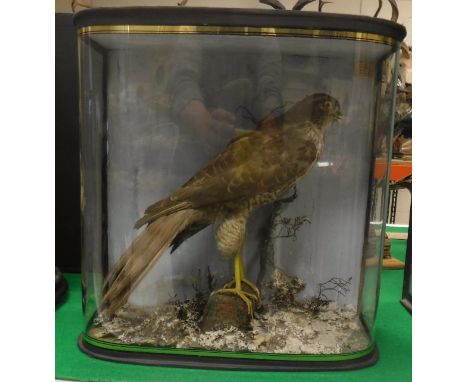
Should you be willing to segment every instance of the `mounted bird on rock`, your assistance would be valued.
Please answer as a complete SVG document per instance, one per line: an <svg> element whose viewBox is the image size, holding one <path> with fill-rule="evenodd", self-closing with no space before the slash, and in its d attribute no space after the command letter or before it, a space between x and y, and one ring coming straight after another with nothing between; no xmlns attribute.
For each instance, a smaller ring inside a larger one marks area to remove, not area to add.
<svg viewBox="0 0 468 382"><path fill-rule="evenodd" d="M249 314L253 315L253 301L260 302L260 293L254 284L246 279L241 253L245 238L247 219L256 208L276 200L306 174L317 161L323 150L325 130L342 117L339 102L329 95L320 93L307 96L277 117L268 117L260 123L256 130L236 138L220 153L170 196L153 204L147 208L143 217L136 222L135 228L146 227L127 249L104 280L103 295L99 311L102 316L111 316L125 303L132 292L169 247L175 247L210 224L219 223L216 234L217 247L221 256L234 259L234 280L215 293L227 293L236 295L244 301L247 306Z"/></svg>

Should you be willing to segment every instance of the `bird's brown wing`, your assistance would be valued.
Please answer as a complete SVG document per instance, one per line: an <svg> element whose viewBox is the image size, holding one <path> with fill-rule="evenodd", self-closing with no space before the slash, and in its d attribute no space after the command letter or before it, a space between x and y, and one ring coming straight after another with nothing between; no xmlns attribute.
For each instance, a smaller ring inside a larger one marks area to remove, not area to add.
<svg viewBox="0 0 468 382"><path fill-rule="evenodd" d="M301 154L297 151L285 149L287 144L281 134L268 134L258 131L254 131L235 140L221 153L206 165L185 184L171 196L170 200L176 203L185 202L190 204L193 208L239 200L245 200L263 194L277 191L288 187L300 176L304 173L311 164L309 159L301 161Z"/></svg>
<svg viewBox="0 0 468 382"><path fill-rule="evenodd" d="M258 172L264 169L266 161L275 158L274 151L278 151L278 138L258 131L254 131L233 140L223 151L210 161L182 186L168 198L159 201L147 207L144 216L136 222L135 227L139 228L144 225L151 223L160 217L185 209L221 203L225 201L241 198L249 193L255 194L253 187L257 188ZM262 155L267 149L268 144L270 144L270 152L268 157Z"/></svg>
<svg viewBox="0 0 468 382"><path fill-rule="evenodd" d="M317 158L317 149L308 140L299 138L291 139L290 135L286 138L279 129L270 128L263 130L258 130L235 139L221 153L202 168L187 182L169 197L151 205L146 209L145 214L136 224L137 229L145 224L149 224L160 217L179 211L191 208L202 208L206 206L220 206L245 201L257 196L285 191L296 181L303 176Z"/></svg>

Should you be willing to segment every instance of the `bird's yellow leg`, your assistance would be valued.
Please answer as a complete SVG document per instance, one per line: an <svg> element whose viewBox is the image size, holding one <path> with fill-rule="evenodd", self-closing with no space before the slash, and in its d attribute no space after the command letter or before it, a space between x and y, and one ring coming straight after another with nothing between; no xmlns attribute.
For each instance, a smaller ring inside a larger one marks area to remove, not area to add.
<svg viewBox="0 0 468 382"><path fill-rule="evenodd" d="M247 305L248 314L253 318L253 304L251 300L257 300L259 303L259 298L255 294L243 291L242 288L242 282L246 279L242 280L243 272L243 268L241 258L239 253L234 256L234 280L226 285L221 289L214 293L227 293L236 295L242 299ZM229 287L233 284L234 287Z"/></svg>
<svg viewBox="0 0 468 382"><path fill-rule="evenodd" d="M243 263L241 258L239 255L240 263L240 268L241 278L241 282L249 286L256 296L257 298L257 302L260 302L261 298L261 295L259 290L256 286L256 285L246 278L245 277L245 272Z"/></svg>
<svg viewBox="0 0 468 382"><path fill-rule="evenodd" d="M259 289L249 280L245 278L245 271L242 259L240 253L238 253L235 257L234 262L234 266L239 268L238 269L240 277L240 282L243 283L249 287L253 292L254 293L248 293L249 295L253 295L253 298L256 299L257 303L259 303L261 299L261 295ZM229 288L233 288L236 283L236 278L233 278L235 279L228 283L222 288L224 289ZM236 273L236 269L235 267L235 271Z"/></svg>

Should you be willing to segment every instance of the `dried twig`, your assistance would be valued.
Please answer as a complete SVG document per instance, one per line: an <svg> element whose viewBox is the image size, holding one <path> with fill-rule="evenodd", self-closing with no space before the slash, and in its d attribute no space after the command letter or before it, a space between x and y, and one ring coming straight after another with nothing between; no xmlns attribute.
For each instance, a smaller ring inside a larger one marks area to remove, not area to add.
<svg viewBox="0 0 468 382"><path fill-rule="evenodd" d="M257 285L261 285L266 273L267 266L270 265L275 269L276 267L274 263L274 253L273 238L275 231L275 221L280 214L284 204L293 202L297 197L297 188L294 184L292 195L277 200L273 203L271 212L266 223L259 233L260 238L261 238L259 250L260 258L260 270L257 279Z"/></svg>
<svg viewBox="0 0 468 382"><path fill-rule="evenodd" d="M304 303L304 307L308 310L315 314L319 312L321 308L326 306L333 301L329 299L325 292L334 291L343 296L345 296L350 290L351 281L351 277L346 280L336 277L334 277L327 281L323 283L319 283L319 292L317 296L310 299Z"/></svg>
<svg viewBox="0 0 468 382"><path fill-rule="evenodd" d="M329 302L331 301L324 292L332 291L337 292L339 295L344 296L350 291L350 288L352 277L350 277L346 280L336 277L334 277L324 283L319 283L319 290L318 299Z"/></svg>
<svg viewBox="0 0 468 382"><path fill-rule="evenodd" d="M215 276L211 273L211 269L208 265L203 276L202 274L202 270L198 268L197 274L195 277L195 281L191 284L194 291L198 294L202 296L207 297L215 290L216 280ZM204 277L206 280L206 286L203 281Z"/></svg>
<svg viewBox="0 0 468 382"><path fill-rule="evenodd" d="M211 272L210 267L208 266L206 271L207 283L209 293L213 292L215 289L216 280L214 276Z"/></svg>
<svg viewBox="0 0 468 382"><path fill-rule="evenodd" d="M280 227L277 233L271 237L272 239L283 238L292 238L293 242L297 240L297 233L302 225L306 222L311 224L310 220L305 216L296 216L294 219L280 216L279 216L274 220L274 225Z"/></svg>

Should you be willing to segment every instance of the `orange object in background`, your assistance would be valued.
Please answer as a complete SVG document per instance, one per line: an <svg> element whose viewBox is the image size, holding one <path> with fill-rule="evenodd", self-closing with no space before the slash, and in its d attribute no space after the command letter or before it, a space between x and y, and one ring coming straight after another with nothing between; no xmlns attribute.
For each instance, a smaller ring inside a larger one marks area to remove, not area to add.
<svg viewBox="0 0 468 382"><path fill-rule="evenodd" d="M396 182L406 177L412 173L412 163L407 161L392 160L391 166L390 177L390 182ZM385 176L386 170L386 161L379 162L381 161L376 161L374 175L375 180L381 180Z"/></svg>

